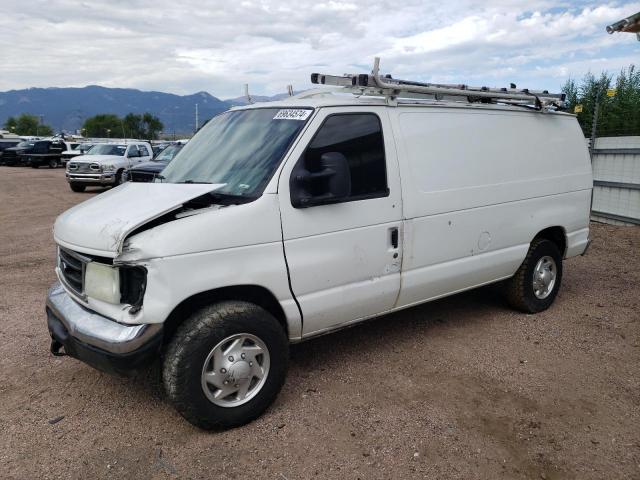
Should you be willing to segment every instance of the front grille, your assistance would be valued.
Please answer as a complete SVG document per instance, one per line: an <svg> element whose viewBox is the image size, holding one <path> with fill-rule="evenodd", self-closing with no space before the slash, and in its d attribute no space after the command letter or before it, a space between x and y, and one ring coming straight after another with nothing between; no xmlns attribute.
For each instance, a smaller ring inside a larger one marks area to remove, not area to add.
<svg viewBox="0 0 640 480"><path fill-rule="evenodd" d="M155 176L155 173L141 170L129 170L128 174L130 181L137 182L152 182Z"/></svg>
<svg viewBox="0 0 640 480"><path fill-rule="evenodd" d="M79 295L82 295L84 290L84 272L87 261L84 257L74 252L59 247L58 252L58 265L65 284Z"/></svg>
<svg viewBox="0 0 640 480"><path fill-rule="evenodd" d="M96 163L90 163L70 162L68 166L69 171L75 173L96 173L100 172L100 166Z"/></svg>

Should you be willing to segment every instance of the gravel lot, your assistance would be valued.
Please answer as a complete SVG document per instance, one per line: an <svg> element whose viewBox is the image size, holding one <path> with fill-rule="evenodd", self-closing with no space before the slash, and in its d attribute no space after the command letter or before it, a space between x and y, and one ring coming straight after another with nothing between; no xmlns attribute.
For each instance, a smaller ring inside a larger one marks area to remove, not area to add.
<svg viewBox="0 0 640 480"><path fill-rule="evenodd" d="M588 255L567 261L561 291L552 309L537 315L520 314L509 309L493 287L484 288L371 321L351 329L293 347L290 374L279 399L267 413L250 425L226 432L207 433L190 426L166 403L161 389L150 374L128 379L103 374L73 359L51 357L44 313L45 292L54 279L54 247L50 230L56 215L94 193L71 193L61 170L0 167L0 477L5 478L256 478L279 479L318 478L603 479L640 479L640 228L592 225L593 244Z"/></svg>

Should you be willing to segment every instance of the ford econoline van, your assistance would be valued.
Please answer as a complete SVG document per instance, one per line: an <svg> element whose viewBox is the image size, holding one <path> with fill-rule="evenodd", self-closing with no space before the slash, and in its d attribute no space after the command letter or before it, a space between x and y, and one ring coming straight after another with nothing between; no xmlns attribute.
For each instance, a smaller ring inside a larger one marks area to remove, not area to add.
<svg viewBox="0 0 640 480"><path fill-rule="evenodd" d="M336 88L304 93L276 103L253 104L220 114L206 124L152 183L126 183L75 206L58 217L54 227L58 282L49 290L46 311L54 355L67 354L106 372L127 372L159 361L168 398L187 421L206 429L236 426L256 418L272 403L286 378L289 344L331 332L361 321L501 280L508 300L519 311L534 313L550 308L560 289L564 260L583 253L588 245L592 171L584 139L575 116L541 106L537 98L532 109L497 99L487 102L464 96L456 101L438 96L404 99L397 93Z"/></svg>

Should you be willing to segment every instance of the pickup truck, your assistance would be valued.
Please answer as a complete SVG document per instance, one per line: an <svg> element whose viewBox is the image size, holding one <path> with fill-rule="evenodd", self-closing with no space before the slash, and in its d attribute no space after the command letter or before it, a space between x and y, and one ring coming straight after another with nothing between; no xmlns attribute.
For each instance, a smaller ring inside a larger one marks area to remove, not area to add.
<svg viewBox="0 0 640 480"><path fill-rule="evenodd" d="M17 165L22 165L21 160L22 156L31 152L35 144L35 141L23 141L18 144L14 147L7 148L3 151L2 158L2 164L12 166Z"/></svg>
<svg viewBox="0 0 640 480"><path fill-rule="evenodd" d="M77 143L70 143L59 140L40 140L35 142L33 148L28 152L21 154L21 162L34 168L46 165L50 168L56 168L62 164L62 153L69 150L78 145Z"/></svg>
<svg viewBox="0 0 640 480"><path fill-rule="evenodd" d="M152 160L152 148L148 142L133 142L131 143L100 143L93 146L87 153L76 160L72 160L67 164L66 177L72 191L77 192L83 192L87 186L115 186L120 185L124 170L136 164Z"/></svg>
<svg viewBox="0 0 640 480"><path fill-rule="evenodd" d="M61 156L62 165L66 167L66 164L71 160L77 157L85 154L93 145L92 143L73 143L71 149L63 152Z"/></svg>
<svg viewBox="0 0 640 480"><path fill-rule="evenodd" d="M22 140L18 138L19 139L10 138L12 139L5 139L1 137L0 138L0 165L4 163L2 159L4 150L17 146L20 142L21 144Z"/></svg>

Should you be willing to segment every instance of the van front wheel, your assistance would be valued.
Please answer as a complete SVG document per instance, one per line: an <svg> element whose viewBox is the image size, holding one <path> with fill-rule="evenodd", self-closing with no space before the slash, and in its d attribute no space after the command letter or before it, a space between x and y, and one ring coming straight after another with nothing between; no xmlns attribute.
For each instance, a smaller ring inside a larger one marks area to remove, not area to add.
<svg viewBox="0 0 640 480"><path fill-rule="evenodd" d="M553 303L560 287L562 276L562 256L556 244L546 239L536 239L531 244L525 259L514 276L506 281L506 296L509 303L515 308L527 313L536 313L547 309Z"/></svg>
<svg viewBox="0 0 640 480"><path fill-rule="evenodd" d="M163 383L169 399L181 415L194 425L204 429L230 428L250 422L264 412L275 399L284 382L288 365L288 338L276 319L265 310L254 304L237 301L226 301L206 307L192 315L178 329L166 350L163 362Z"/></svg>

